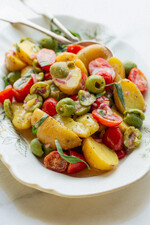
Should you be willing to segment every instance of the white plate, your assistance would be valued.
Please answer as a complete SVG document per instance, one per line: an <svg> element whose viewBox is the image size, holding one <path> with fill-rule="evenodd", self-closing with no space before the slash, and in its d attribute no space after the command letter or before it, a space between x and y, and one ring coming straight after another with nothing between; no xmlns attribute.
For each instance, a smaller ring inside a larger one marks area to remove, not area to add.
<svg viewBox="0 0 150 225"><path fill-rule="evenodd" d="M150 148L149 144L150 132L148 115L150 112L150 99L147 92L146 98L147 104L146 119L142 130L143 138L141 146L131 154L119 163L117 169L97 176L87 177L81 178L68 176L63 174L56 173L45 168L43 164L39 162L37 158L31 153L25 140L20 136L17 133L14 129L10 121L6 118L4 118L4 114L0 114L0 154L2 162L6 165L14 177L19 181L24 184L48 193L50 193L62 196L73 197L83 197L104 194L124 187L138 180L148 172L150 167ZM114 53L114 55L123 61L127 59L135 61L146 75L147 77L150 73L150 71L144 63L139 54L130 46L126 43L116 38L109 29L100 24L92 23L67 16L58 16L59 20L70 29L77 32L81 33L85 39L92 39L100 40L108 45ZM0 61L4 62L4 54L8 49L12 48L12 44L20 40L21 37L25 36L29 36L37 40L39 40L43 35L36 31L22 26L12 26L7 24L0 35ZM34 21L46 27L49 27L49 22L40 17L34 19ZM1 67L0 75L1 77L5 74ZM2 82L0 82L1 88L2 90ZM150 76L148 78L150 84Z"/></svg>

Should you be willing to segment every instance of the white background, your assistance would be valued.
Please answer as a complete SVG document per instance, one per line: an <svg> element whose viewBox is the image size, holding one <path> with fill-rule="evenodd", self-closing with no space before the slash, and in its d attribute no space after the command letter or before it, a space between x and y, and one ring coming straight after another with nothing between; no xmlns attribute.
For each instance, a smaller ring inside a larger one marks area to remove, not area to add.
<svg viewBox="0 0 150 225"><path fill-rule="evenodd" d="M83 199L69 199L46 194L27 187L17 182L11 175L4 165L0 161L0 225L19 225L32 224L41 225L45 224L58 225L139 225L150 225L150 175L148 175L138 182L123 190L102 196ZM77 1L69 0L30 0L33 6L44 7L54 14L59 14L70 15L89 20L106 24L114 31L116 35L129 43L138 50L147 64L149 64L150 58L150 0L75 0ZM19 1L15 0L10 1L6 0L0 0L0 13L3 8L3 5L9 6L8 11L11 7L16 9L27 17L29 18L36 15L24 7ZM0 29L4 24L0 23Z"/></svg>

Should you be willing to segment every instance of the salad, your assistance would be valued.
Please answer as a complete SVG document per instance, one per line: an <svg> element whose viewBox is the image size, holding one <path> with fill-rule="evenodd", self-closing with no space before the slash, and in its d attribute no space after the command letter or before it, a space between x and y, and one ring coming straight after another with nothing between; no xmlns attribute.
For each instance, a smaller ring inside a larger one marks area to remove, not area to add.
<svg viewBox="0 0 150 225"><path fill-rule="evenodd" d="M37 43L30 38L22 38L19 43L14 44L15 50L10 50L5 53L5 65L9 73L3 77L5 84L4 90L0 91L0 102L5 111L6 116L11 120L14 127L19 131L32 129L33 138L30 144L30 150L36 157L41 158L46 168L61 173L72 174L80 172L86 168L104 171L108 171L115 168L121 159L125 157L140 145L142 139L142 135L140 129L145 118L144 114L146 107L144 96L148 88L148 82L146 77L134 62L128 61L122 63L118 58L114 57L106 47L100 44L95 44L84 47L80 45L75 45L63 46L59 44L53 39L49 37L45 37Z"/></svg>

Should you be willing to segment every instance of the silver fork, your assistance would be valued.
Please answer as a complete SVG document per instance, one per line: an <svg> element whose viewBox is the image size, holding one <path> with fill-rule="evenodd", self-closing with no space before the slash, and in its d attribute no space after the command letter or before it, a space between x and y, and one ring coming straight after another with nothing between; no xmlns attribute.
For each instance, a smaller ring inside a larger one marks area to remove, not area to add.
<svg viewBox="0 0 150 225"><path fill-rule="evenodd" d="M29 8L36 13L36 14L41 15L47 18L62 32L63 32L68 39L73 42L78 42L79 40L79 39L71 34L61 22L60 24L60 21L55 17L51 14L49 12L45 7L45 9L41 7L39 8L38 9L35 5L33 9L32 4L31 6L30 1L26 0L21 0L21 2L27 6Z"/></svg>

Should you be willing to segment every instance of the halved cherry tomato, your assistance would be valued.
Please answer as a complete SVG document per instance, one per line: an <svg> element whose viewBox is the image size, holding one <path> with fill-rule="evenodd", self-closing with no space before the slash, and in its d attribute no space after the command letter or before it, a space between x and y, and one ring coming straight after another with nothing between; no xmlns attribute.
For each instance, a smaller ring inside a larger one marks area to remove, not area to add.
<svg viewBox="0 0 150 225"><path fill-rule="evenodd" d="M110 105L110 101L106 96L102 96L96 99L96 100L92 105L92 110L98 109L102 103L104 103L108 104L108 107Z"/></svg>
<svg viewBox="0 0 150 225"><path fill-rule="evenodd" d="M117 126L122 122L122 118L118 115L114 113L111 109L106 103L102 103L99 108L92 111L92 114L95 119L100 123L108 127L113 127Z"/></svg>
<svg viewBox="0 0 150 225"><path fill-rule="evenodd" d="M67 170L67 173L70 174L76 173L81 171L85 169L86 168L86 164L82 162L78 162L76 163L70 163ZM84 156L74 151L70 150L69 153L70 157L71 156L77 157L85 161L85 158L83 157Z"/></svg>
<svg viewBox="0 0 150 225"><path fill-rule="evenodd" d="M70 52L76 54L82 49L85 48L83 46L79 45L69 45L67 48L67 52Z"/></svg>
<svg viewBox="0 0 150 225"><path fill-rule="evenodd" d="M113 83L113 79L111 74L104 70L101 70L97 72L96 75L100 75L100 76L104 77L106 86L108 84L109 84ZM106 89L106 90L112 87L110 86L104 88Z"/></svg>
<svg viewBox="0 0 150 225"><path fill-rule="evenodd" d="M86 85L85 84L88 77L87 74L82 74L81 83L81 89L83 90L87 90Z"/></svg>
<svg viewBox="0 0 150 225"><path fill-rule="evenodd" d="M100 71L103 70L111 74L113 80L114 82L115 76L115 72L114 70L106 60L102 58L98 58L94 60L89 63L89 71L91 75L95 74Z"/></svg>
<svg viewBox="0 0 150 225"><path fill-rule="evenodd" d="M123 146L123 135L119 128L120 127L112 127L108 129L104 134L103 138L103 142L106 146L115 151L122 150Z"/></svg>
<svg viewBox="0 0 150 225"><path fill-rule="evenodd" d="M118 157L119 160L124 158L127 154L127 151L125 149L121 149L123 150L116 151L116 153Z"/></svg>
<svg viewBox="0 0 150 225"><path fill-rule="evenodd" d="M66 171L68 166L68 162L64 159L62 158L58 152L59 151L53 151L49 153L44 159L44 161L45 167L49 169L57 172L62 173Z"/></svg>
<svg viewBox="0 0 150 225"><path fill-rule="evenodd" d="M43 70L48 71L49 71L51 65L55 62L56 58L56 53L52 50L46 49L44 48L40 50L37 55L37 60L39 64L42 68Z"/></svg>
<svg viewBox="0 0 150 225"><path fill-rule="evenodd" d="M24 98L30 93L30 89L31 87L34 83L33 78L31 77L23 77L25 76L22 77L16 81L13 85L13 87L20 95L20 97L21 95L23 99Z"/></svg>
<svg viewBox="0 0 150 225"><path fill-rule="evenodd" d="M56 110L56 106L58 102L56 102L58 101L53 98L49 98L45 100L43 105L42 110L51 116L53 116L57 114Z"/></svg>
<svg viewBox="0 0 150 225"><path fill-rule="evenodd" d="M52 79L50 72L46 72L44 75L44 80L48 80Z"/></svg>
<svg viewBox="0 0 150 225"><path fill-rule="evenodd" d="M78 101L78 94L70 96L69 96L72 100L77 101Z"/></svg>
<svg viewBox="0 0 150 225"><path fill-rule="evenodd" d="M12 89L14 98L15 98L16 102L23 102L25 97L25 96L20 94L19 92L14 89Z"/></svg>
<svg viewBox="0 0 150 225"><path fill-rule="evenodd" d="M134 83L139 89L141 92L141 93L145 93L147 91L148 87L148 81L144 74L137 68L133 68L133 70L132 68L129 74L128 79Z"/></svg>
<svg viewBox="0 0 150 225"><path fill-rule="evenodd" d="M3 104L5 100L6 99L10 99L8 100L12 101L13 95L12 87L10 86L4 89L5 90L0 91L0 103Z"/></svg>

